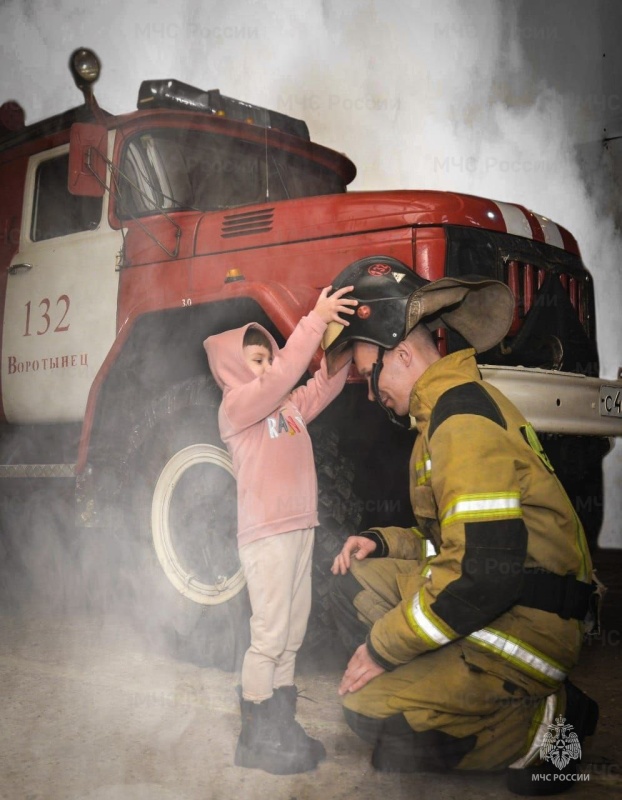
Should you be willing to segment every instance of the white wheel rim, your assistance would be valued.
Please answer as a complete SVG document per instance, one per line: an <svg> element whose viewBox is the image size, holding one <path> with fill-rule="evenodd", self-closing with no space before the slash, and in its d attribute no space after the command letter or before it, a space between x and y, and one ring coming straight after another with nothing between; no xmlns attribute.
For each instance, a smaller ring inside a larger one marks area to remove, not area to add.
<svg viewBox="0 0 622 800"><path fill-rule="evenodd" d="M199 464L208 464L218 466L233 476L232 463L230 457L224 449L208 444L194 444L179 451L167 462L159 476L153 494L151 519L153 542L159 563L171 584L184 596L194 602L205 605L216 605L226 602L238 594L245 585L245 581L241 567L230 577L224 576L215 584L209 584L200 580L183 565L174 547L170 522L170 509L173 495L178 482L187 470Z"/></svg>

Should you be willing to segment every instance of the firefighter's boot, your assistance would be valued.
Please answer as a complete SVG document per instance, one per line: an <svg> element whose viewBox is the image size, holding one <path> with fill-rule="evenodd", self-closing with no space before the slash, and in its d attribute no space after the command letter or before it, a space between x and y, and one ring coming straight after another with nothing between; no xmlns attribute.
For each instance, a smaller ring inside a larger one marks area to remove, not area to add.
<svg viewBox="0 0 622 800"><path fill-rule="evenodd" d="M317 766L318 760L311 752L309 747L302 747L299 742L287 738L279 723L279 699L275 695L259 704L240 698L242 726L236 749L234 762L236 766L261 769L272 774L283 775L300 773L310 771Z"/></svg>
<svg viewBox="0 0 622 800"><path fill-rule="evenodd" d="M309 736L295 718L298 693L297 686L292 685L276 688L273 695L277 698L279 722L283 737L294 742L303 750L308 749L311 754L318 762L326 758L326 750L320 741Z"/></svg>
<svg viewBox="0 0 622 800"><path fill-rule="evenodd" d="M460 762L475 746L477 740L473 735L460 738L435 730L419 732L412 730L402 712L380 721L374 720L377 736L372 754L372 765L377 771L399 773L428 772L446 772L457 767Z"/></svg>

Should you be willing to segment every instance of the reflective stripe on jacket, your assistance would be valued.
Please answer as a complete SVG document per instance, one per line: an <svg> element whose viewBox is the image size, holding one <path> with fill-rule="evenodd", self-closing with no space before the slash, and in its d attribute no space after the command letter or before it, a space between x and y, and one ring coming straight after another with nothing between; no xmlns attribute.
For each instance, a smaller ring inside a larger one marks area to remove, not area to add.
<svg viewBox="0 0 622 800"><path fill-rule="evenodd" d="M390 556L397 557L419 550L423 564L420 577L404 589L402 602L373 625L369 645L383 661L397 665L462 637L464 646L493 654L518 669L555 686L576 663L582 639L582 622L519 604L525 568L541 568L561 576L571 574L588 583L591 578L591 562L583 530L572 505L540 445L533 429L506 397L481 379L472 350L463 350L439 360L427 369L412 391L410 411L419 432L411 458L410 475L411 501L419 529L379 528ZM426 556L421 545L421 534L435 544L436 554Z"/></svg>

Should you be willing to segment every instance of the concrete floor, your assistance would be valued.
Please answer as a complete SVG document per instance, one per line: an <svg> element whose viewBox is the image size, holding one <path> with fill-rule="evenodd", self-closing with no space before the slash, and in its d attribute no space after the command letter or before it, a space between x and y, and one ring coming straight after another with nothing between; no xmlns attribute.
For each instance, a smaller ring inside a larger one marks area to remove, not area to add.
<svg viewBox="0 0 622 800"><path fill-rule="evenodd" d="M337 666L314 667L310 662L300 664L298 686L310 700L299 699L299 720L327 747L328 757L313 773L280 777L232 765L239 725L234 674L176 661L149 648L121 610L105 612L92 603L92 587L69 586L62 562L72 548L26 563L31 570L41 564L56 577L54 590L27 593L28 598L15 603L16 584L34 585L21 570L0 573L0 692L2 713L0 731L0 800L264 800L375 800L509 798L502 775L422 774L401 776L376 773L369 764L369 747L352 735L343 721L336 689L341 672ZM582 770L590 780L573 787L574 798L622 798L622 687L621 682L622 608L622 551L597 553L601 577L609 587L602 636L586 646L573 680L599 702L602 714L598 732L585 746ZM5 558L5 567L15 567L15 559Z"/></svg>

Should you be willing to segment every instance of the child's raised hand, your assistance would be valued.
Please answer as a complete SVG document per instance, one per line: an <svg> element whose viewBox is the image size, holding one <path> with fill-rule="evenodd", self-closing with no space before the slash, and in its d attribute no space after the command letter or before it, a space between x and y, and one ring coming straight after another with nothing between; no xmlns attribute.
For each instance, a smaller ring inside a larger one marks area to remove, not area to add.
<svg viewBox="0 0 622 800"><path fill-rule="evenodd" d="M338 315L345 314L351 315L355 313L353 306L358 305L358 301L354 299L346 299L342 296L354 290L354 286L349 286L336 290L333 294L329 295L328 294L332 287L329 286L322 289L315 306L315 311L322 319L327 324L332 321L348 326L349 322Z"/></svg>

